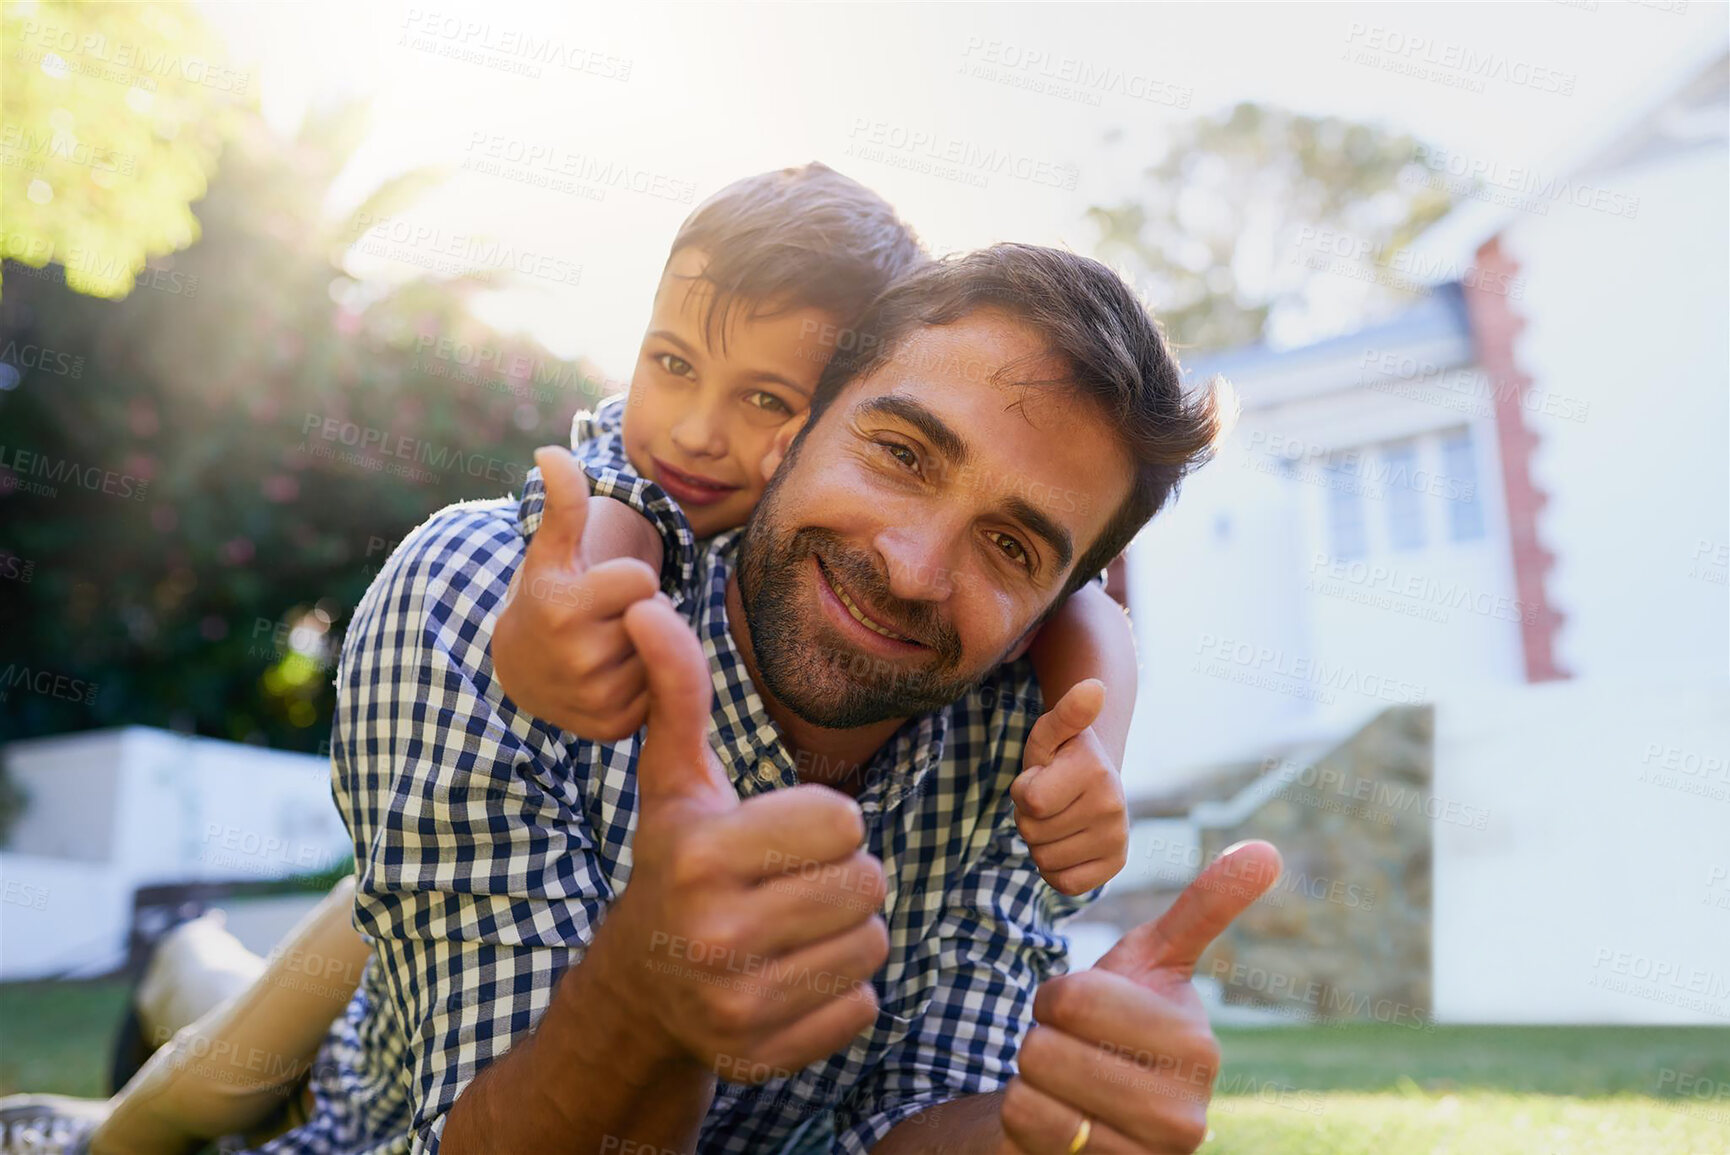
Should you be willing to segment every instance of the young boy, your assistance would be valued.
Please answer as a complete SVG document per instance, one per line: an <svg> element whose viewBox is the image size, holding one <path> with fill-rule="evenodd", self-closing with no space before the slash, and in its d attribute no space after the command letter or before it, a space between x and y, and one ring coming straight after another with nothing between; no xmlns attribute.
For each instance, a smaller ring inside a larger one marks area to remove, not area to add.
<svg viewBox="0 0 1730 1155"><path fill-rule="evenodd" d="M695 541L742 525L764 490L766 459L804 421L817 380L837 344L857 338L846 328L889 282L927 258L882 198L824 166L813 164L740 180L700 205L682 226L669 255L628 394L573 422L573 451L543 449L535 455L554 510L583 510L580 535L543 521L516 576L517 593L495 623L491 655L503 690L520 709L585 738L607 742L634 733L644 719L647 683L619 622L624 609L662 586L677 595L694 564ZM196 1148L197 1141L258 1127L280 1130L299 1104L296 1079L311 1065L327 1024L344 1010L371 947L352 930L352 883L344 883L278 947L254 985L192 1022L146 1024L175 1037L105 1105L29 1095L0 1103L0 1119L55 1121L88 1136L91 1154L161 1155ZM1134 651L1121 613L1096 582L1076 593L1040 630L1030 649L1046 701L1057 703L1034 725L1022 774L1012 788L1020 829L1043 876L1060 892L1080 895L1113 877L1126 858L1127 820L1119 773L1135 682ZM623 503L588 491L579 458L604 494L639 478L657 484L679 503L689 526L652 526ZM857 792L861 767L801 764L800 777ZM345 981L311 983L299 970L305 957L343 960ZM275 1069L260 1074L245 1063L258 1053L280 1057Z"/></svg>
<svg viewBox="0 0 1730 1155"><path fill-rule="evenodd" d="M837 344L870 338L847 329L874 294L924 256L888 205L867 190L819 164L740 180L697 208L674 240L628 392L573 422L572 453L544 448L535 457L551 503L577 509L587 491L581 464L600 478L638 477L656 483L679 504L696 539L742 526L767 484L765 464L778 437L783 447L807 416L816 382ZM646 711L646 677L623 632L622 613L660 585L676 593L694 551L676 527L654 527L620 502L592 496L574 534L538 532L516 577L514 595L495 625L491 654L501 687L517 707L560 728L593 740L615 740L637 731ZM1049 709L1033 728L1023 774L1012 787L1019 829L1046 881L1064 894L1081 895L1113 877L1126 860L1127 820L1119 774L1135 687L1134 651L1124 614L1096 582L1073 595L1040 630L1029 650ZM856 791L861 768L801 764L800 777Z"/></svg>

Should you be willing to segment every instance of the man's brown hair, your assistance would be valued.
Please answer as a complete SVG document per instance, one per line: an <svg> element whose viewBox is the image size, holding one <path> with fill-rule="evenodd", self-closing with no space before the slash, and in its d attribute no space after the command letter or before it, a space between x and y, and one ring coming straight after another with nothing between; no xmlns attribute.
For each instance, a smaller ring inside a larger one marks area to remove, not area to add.
<svg viewBox="0 0 1730 1155"><path fill-rule="evenodd" d="M1222 379L1190 391L1157 323L1123 278L1098 261L1056 249L1020 244L999 244L971 253L928 263L885 290L830 361L816 386L810 418L799 437L809 431L847 383L868 375L889 361L903 342L919 327L947 325L981 309L999 309L1033 328L1066 367L1062 379L1019 383L1070 389L1108 422L1132 458L1132 490L1094 543L1081 557L1057 603L1103 570L1175 492L1181 479L1209 458L1235 414L1235 401ZM1005 383L1017 381L1013 364L997 371Z"/></svg>
<svg viewBox="0 0 1730 1155"><path fill-rule="evenodd" d="M704 340L724 348L726 326L735 307L745 307L748 316L770 316L793 308L814 307L835 315L843 327L850 326L891 282L928 259L914 233L878 194L821 163L813 163L743 178L720 190L697 207L682 224L667 258L689 247L708 255L700 280L713 288L704 315Z"/></svg>

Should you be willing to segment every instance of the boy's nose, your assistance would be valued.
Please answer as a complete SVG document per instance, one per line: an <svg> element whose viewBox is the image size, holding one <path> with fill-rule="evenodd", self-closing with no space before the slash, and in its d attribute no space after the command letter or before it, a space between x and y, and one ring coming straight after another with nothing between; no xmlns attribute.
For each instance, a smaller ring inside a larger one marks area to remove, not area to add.
<svg viewBox="0 0 1730 1155"><path fill-rule="evenodd" d="M671 438L675 446L683 452L695 457L720 457L726 455L727 443L718 416L710 407L702 406L686 412L671 430Z"/></svg>

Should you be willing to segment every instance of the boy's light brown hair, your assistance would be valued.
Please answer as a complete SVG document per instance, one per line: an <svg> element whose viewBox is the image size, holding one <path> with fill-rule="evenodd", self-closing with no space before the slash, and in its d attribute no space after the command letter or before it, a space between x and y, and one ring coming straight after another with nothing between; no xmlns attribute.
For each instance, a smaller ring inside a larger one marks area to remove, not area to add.
<svg viewBox="0 0 1730 1155"><path fill-rule="evenodd" d="M850 327L879 293L905 273L929 261L916 236L881 196L819 162L751 176L730 184L700 204L683 223L671 246L668 259L687 247L702 251L709 257L700 278L712 289L704 315L705 341L724 351L726 328L736 308L747 318L769 316L795 308L814 307L836 316L838 326Z"/></svg>

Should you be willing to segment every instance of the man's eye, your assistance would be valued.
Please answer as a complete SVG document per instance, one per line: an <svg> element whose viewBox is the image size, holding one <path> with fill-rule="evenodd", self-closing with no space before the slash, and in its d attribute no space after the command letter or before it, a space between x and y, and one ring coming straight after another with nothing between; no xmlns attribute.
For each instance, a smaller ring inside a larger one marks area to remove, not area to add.
<svg viewBox="0 0 1730 1155"><path fill-rule="evenodd" d="M891 456L903 465L911 469L917 470L919 465L919 458L917 453L909 447L901 443L889 441L883 441L878 444Z"/></svg>
<svg viewBox="0 0 1730 1155"><path fill-rule="evenodd" d="M693 368L687 360L675 354L664 353L656 356L655 360L666 371L677 376L692 376Z"/></svg>
<svg viewBox="0 0 1730 1155"><path fill-rule="evenodd" d="M772 393L765 391L755 391L747 396L747 403L765 411L785 416L792 416L792 410L782 399Z"/></svg>
<svg viewBox="0 0 1730 1155"><path fill-rule="evenodd" d="M1009 559L1025 567L1031 567L1031 558L1024 546L1019 540L1006 533L996 532L991 535L993 541L998 547Z"/></svg>

